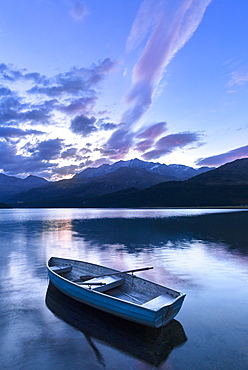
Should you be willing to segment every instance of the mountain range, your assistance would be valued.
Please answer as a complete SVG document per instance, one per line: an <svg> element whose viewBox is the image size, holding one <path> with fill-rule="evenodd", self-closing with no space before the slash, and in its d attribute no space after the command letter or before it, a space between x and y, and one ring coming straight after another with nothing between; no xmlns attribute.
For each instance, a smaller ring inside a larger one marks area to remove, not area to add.
<svg viewBox="0 0 248 370"><path fill-rule="evenodd" d="M13 196L21 192L23 192L34 188L43 186L45 184L49 182L43 178L31 175L23 179L12 176L8 176L1 173L0 176L0 201L8 199Z"/></svg>
<svg viewBox="0 0 248 370"><path fill-rule="evenodd" d="M168 165L141 161L137 159L117 162L112 165L105 164L97 168L88 168L69 180L63 180L52 182L33 176L24 179L20 179L0 174L0 201L15 207L134 207L177 207L220 206L240 206L248 204L248 157L224 165L214 169L204 167L197 170L183 165Z"/></svg>
<svg viewBox="0 0 248 370"><path fill-rule="evenodd" d="M135 187L138 189L143 189L165 181L177 180L178 181L187 179L210 169L207 167L203 167L197 170L193 168L181 165L166 165L158 163L147 162L135 159L133 160L116 162L112 165L104 164L96 168L88 168L75 176L69 180L62 180L54 182L50 182L42 178L35 176L29 176L24 179L0 174L0 201L22 202L36 200L41 198L46 199L63 198L73 196L96 196L120 190L131 187Z"/></svg>
<svg viewBox="0 0 248 370"><path fill-rule="evenodd" d="M130 188L113 194L108 194L98 197L85 199L81 199L81 206L86 207L152 207L227 207L248 206L248 158L244 158L224 165L205 173L196 176L184 181L170 181L161 183L142 190L138 190L134 188Z"/></svg>
<svg viewBox="0 0 248 370"><path fill-rule="evenodd" d="M143 169L150 173L160 175L164 177L164 181L172 181L174 180L179 181L188 179L192 177L210 170L211 168L207 167L203 167L196 169L187 166L174 164L168 165L158 163L142 161L138 159L132 159L134 160L123 161L119 161L111 165L107 164L104 164L99 167L95 168L88 168L80 173L74 176L74 179L81 179L92 178L106 175L112 173L116 172L119 168L139 169Z"/></svg>

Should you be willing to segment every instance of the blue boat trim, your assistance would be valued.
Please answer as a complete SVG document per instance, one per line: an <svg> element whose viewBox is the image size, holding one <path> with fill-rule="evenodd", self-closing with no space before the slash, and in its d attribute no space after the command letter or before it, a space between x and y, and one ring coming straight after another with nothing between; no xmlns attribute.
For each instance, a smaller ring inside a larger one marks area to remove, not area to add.
<svg viewBox="0 0 248 370"><path fill-rule="evenodd" d="M75 269L80 268L80 264L87 267L89 271L99 270L103 269L102 275L106 271L113 272L113 277L115 272L121 273L119 271L101 266L80 261L51 257L47 264L48 275L52 283L63 293L76 300L93 307L104 311L119 317L145 325L158 328L165 325L175 317L179 311L185 298L185 294L164 287L160 285L138 277L126 274L121 275L121 280L127 280L126 288L124 284L114 288L110 287L110 292L123 290L125 296L125 290L128 286L128 280L134 279L136 290L139 285L148 286L149 289L156 289L162 293L142 304L128 301L113 295L93 289L89 289L86 285L81 285L74 281L69 280L66 275ZM71 266L70 271L60 273L53 270L52 265L59 261L61 266ZM164 288L165 293L162 292Z"/></svg>

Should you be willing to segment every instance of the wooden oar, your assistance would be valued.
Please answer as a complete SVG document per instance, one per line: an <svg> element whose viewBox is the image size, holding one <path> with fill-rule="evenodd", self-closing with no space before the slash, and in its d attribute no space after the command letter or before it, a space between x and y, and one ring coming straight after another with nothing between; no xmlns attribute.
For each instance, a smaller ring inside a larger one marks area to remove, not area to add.
<svg viewBox="0 0 248 370"><path fill-rule="evenodd" d="M84 275L80 276L80 280L86 280L101 277L116 275L127 273L131 273L133 274L135 272L143 271L151 269L153 269L153 267L144 267L146 268L141 268L137 269L122 271L118 272L114 272L106 274L98 275Z"/></svg>

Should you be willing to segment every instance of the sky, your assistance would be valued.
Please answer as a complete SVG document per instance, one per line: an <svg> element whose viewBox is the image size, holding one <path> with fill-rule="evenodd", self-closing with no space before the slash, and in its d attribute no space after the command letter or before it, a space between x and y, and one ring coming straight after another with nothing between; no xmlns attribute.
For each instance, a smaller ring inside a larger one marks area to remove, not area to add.
<svg viewBox="0 0 248 370"><path fill-rule="evenodd" d="M97 167L104 163L112 164L117 161L137 158L144 161L168 164L181 164L197 168L203 166L216 167L239 158L248 157L248 49L247 45L248 29L248 11L247 0L132 0L0 0L0 173L24 178L31 174L51 180L69 178L89 167Z"/></svg>

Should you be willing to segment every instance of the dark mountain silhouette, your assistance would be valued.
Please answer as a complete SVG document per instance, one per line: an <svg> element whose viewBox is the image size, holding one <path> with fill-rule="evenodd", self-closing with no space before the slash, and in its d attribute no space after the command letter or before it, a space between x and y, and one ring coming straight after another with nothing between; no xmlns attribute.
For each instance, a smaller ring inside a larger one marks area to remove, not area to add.
<svg viewBox="0 0 248 370"><path fill-rule="evenodd" d="M88 168L75 176L69 180L64 180L53 182L49 182L45 179L34 176L29 176L25 179L17 178L13 176L7 176L0 173L0 201L23 202L30 201L56 199L64 198L97 196L135 186L140 190L161 182L175 180L180 181L210 170L208 167L203 167L197 170L193 168L181 165L166 165L158 163L147 162L135 159L133 160L116 162L112 165L105 164L97 168Z"/></svg>
<svg viewBox="0 0 248 370"><path fill-rule="evenodd" d="M6 209L4 208L8 209L6 208L12 208L12 207L4 203L0 202L0 209Z"/></svg>
<svg viewBox="0 0 248 370"><path fill-rule="evenodd" d="M40 200L45 201L50 200L70 198L81 197L93 197L122 190L127 188L134 187L138 189L143 189L167 180L166 176L156 173L151 173L144 169L140 168L120 167L115 172L111 172L105 175L95 177L83 178L75 177L70 180L63 180L52 183L49 183L42 187L36 188L19 194L11 198L11 202L30 202Z"/></svg>
<svg viewBox="0 0 248 370"><path fill-rule="evenodd" d="M200 207L233 207L248 206L248 185L212 185L192 186L189 184L185 185L173 182L169 182L156 185L148 189L140 190L133 188L97 197L83 198L75 198L65 199L61 202L54 200L50 206L57 207L61 207L108 208L142 208L191 207L195 208Z"/></svg>
<svg viewBox="0 0 248 370"><path fill-rule="evenodd" d="M197 176L189 180L190 183L199 184L207 184L211 185L216 184L226 184L231 185L244 184L248 184L248 158L242 158L244 159L239 159L229 163L223 165L216 169Z"/></svg>
<svg viewBox="0 0 248 370"><path fill-rule="evenodd" d="M135 162L144 166L150 163L136 160L128 161L130 165L121 166L119 161L112 167L105 165L95 169L87 169L70 180L63 180L47 184L16 195L8 200L8 204L26 207L138 207L190 207L241 206L248 205L248 157L224 165L183 181L168 181L168 175L152 172L143 167L134 167ZM107 174L101 174L107 170Z"/></svg>
<svg viewBox="0 0 248 370"><path fill-rule="evenodd" d="M0 201L4 201L17 194L21 192L26 191L33 188L42 186L48 182L48 181L43 178L42 178L35 176L29 176L24 179L18 178L13 176L9 176L2 174L0 174Z"/></svg>
<svg viewBox="0 0 248 370"><path fill-rule="evenodd" d="M241 206L248 205L248 158L244 158L224 165L218 168L197 176L185 181L179 182L174 181L161 183L140 191L136 189L130 189L125 192L118 192L114 194L107 194L100 197L88 199L82 199L81 206L88 207L178 207L235 206Z"/></svg>

